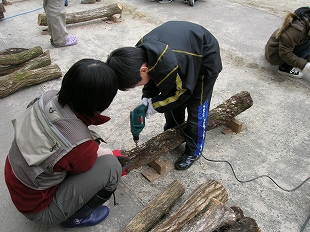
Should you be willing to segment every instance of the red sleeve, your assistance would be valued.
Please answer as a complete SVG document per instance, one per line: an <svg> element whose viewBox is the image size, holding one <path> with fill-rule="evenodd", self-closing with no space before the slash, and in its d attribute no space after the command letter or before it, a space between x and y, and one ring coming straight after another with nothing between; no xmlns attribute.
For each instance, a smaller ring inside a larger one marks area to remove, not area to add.
<svg viewBox="0 0 310 232"><path fill-rule="evenodd" d="M54 171L56 171L67 170L68 174L76 174L84 172L90 169L94 164L97 158L97 153L99 146L97 142L93 140L91 140L81 144L74 148L66 155L61 159L56 164L54 167Z"/></svg>

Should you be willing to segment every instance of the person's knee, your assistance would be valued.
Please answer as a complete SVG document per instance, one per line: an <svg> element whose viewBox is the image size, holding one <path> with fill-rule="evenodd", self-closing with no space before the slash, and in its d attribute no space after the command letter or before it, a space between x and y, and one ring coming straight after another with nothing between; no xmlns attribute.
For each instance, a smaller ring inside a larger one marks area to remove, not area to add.
<svg viewBox="0 0 310 232"><path fill-rule="evenodd" d="M109 155L105 155L98 157L98 162L100 162L100 165L102 169L102 175L105 175L108 181L106 188L109 191L114 191L116 188L120 180L122 171L122 167L120 163L117 158L113 155L107 154Z"/></svg>

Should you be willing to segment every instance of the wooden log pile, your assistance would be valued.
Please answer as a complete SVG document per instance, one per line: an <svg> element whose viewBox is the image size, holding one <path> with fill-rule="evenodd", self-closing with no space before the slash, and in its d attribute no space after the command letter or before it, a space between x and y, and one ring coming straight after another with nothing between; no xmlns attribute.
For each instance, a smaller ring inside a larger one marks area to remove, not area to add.
<svg viewBox="0 0 310 232"><path fill-rule="evenodd" d="M72 24L84 22L96 19L105 18L111 18L116 14L122 14L123 8L123 7L120 3L116 3L114 4L113 4L98 8L79 12L69 13L66 14L66 24ZM39 14L38 17L38 25L41 26L47 26L47 18L45 14Z"/></svg>
<svg viewBox="0 0 310 232"><path fill-rule="evenodd" d="M0 98L3 98L23 88L61 77L62 73L58 65L54 64L51 64L51 60L49 51L43 52L43 49L39 46L28 49L20 48L11 48L0 52Z"/></svg>
<svg viewBox="0 0 310 232"><path fill-rule="evenodd" d="M5 10L4 6L6 2L7 1L2 0L2 2L0 4L0 20L4 18L4 14Z"/></svg>
<svg viewBox="0 0 310 232"><path fill-rule="evenodd" d="M236 206L228 207L226 204L228 200L228 193L222 184L214 180L209 180L199 186L190 194L189 198L185 201L181 207L172 212L169 211L177 200L184 194L185 190L183 185L180 181L176 180L170 184L164 192L154 200L132 219L122 231L123 232L148 232L146 231L154 232L235 232L239 231L246 232L261 232L255 220L249 217L244 217L243 213L240 207Z"/></svg>

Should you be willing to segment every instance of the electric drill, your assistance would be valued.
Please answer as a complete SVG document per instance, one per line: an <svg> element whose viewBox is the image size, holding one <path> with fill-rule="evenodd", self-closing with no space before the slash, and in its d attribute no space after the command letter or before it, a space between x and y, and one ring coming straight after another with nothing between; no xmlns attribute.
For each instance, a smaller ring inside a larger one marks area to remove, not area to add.
<svg viewBox="0 0 310 232"><path fill-rule="evenodd" d="M145 120L147 109L148 107L143 104L142 104L138 106L132 111L130 111L130 118L131 132L133 136L133 139L136 145L137 146L138 146L139 136L141 132L145 126Z"/></svg>

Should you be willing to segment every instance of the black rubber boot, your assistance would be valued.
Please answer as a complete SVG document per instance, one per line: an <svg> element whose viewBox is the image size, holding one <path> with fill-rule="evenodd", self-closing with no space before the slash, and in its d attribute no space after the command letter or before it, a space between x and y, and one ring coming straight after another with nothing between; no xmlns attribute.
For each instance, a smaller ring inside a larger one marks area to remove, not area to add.
<svg viewBox="0 0 310 232"><path fill-rule="evenodd" d="M185 170L189 168L194 162L200 158L200 156L197 156L189 155L185 153L176 161L175 166L175 168L178 170Z"/></svg>

